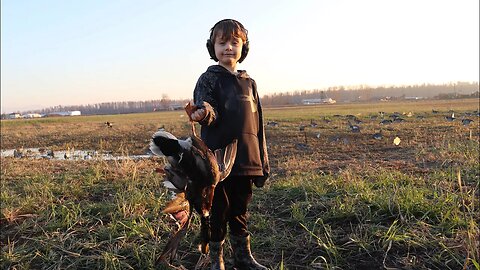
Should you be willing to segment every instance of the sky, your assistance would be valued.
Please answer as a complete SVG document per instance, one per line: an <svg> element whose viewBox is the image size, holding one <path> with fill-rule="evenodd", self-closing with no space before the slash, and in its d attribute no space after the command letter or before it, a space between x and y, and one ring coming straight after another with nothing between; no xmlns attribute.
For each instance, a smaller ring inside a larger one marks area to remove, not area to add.
<svg viewBox="0 0 480 270"><path fill-rule="evenodd" d="M236 68L246 70L257 83L260 96L289 91L323 89L333 86L347 86L366 85L371 86L454 83L458 81L479 82L479 0L473 0L298 0L186 1L164 0L86 0L76 1L54 0L1 0L1 113L40 109L45 107L91 104L105 102L154 100L163 98L178 99L191 98L197 78L211 65L216 64L210 59L205 45L211 27L221 19L232 18L241 22L249 31L250 50L247 59Z"/></svg>

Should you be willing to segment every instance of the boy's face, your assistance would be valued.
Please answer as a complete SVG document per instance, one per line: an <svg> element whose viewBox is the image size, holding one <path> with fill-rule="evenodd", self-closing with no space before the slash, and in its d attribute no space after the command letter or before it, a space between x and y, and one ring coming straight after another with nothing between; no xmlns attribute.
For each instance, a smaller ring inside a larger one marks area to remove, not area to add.
<svg viewBox="0 0 480 270"><path fill-rule="evenodd" d="M228 39L221 39L222 33L219 33L215 39L214 50L215 48L215 54L218 60L219 60L219 64L225 67L229 67L234 68L241 57L242 50L243 44L243 40L240 38L232 37Z"/></svg>

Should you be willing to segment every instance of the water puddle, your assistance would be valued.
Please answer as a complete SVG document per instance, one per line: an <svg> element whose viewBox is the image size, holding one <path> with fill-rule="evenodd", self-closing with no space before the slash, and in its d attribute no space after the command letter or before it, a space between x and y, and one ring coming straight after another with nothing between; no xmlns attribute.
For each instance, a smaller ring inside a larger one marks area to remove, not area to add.
<svg viewBox="0 0 480 270"><path fill-rule="evenodd" d="M125 155L115 156L110 152L105 151L87 150L75 150L53 151L48 149L40 148L24 148L22 149L13 149L1 150L1 157L29 158L37 159L41 159L70 160L106 160L143 159L147 159L153 157L153 154L135 155Z"/></svg>

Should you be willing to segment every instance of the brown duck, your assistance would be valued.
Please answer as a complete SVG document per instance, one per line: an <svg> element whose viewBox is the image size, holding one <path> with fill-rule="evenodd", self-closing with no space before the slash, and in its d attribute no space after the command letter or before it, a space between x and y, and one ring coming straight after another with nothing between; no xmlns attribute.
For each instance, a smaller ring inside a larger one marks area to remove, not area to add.
<svg viewBox="0 0 480 270"><path fill-rule="evenodd" d="M233 166L235 159L237 147L237 140L235 140L223 149L217 149L213 151L196 135L194 122L190 119L192 127L192 135L188 138L184 140L178 139L170 133L163 130L159 130L154 134L150 144L150 150L155 154L161 156L166 156L168 163L164 168L165 174L165 186L176 193L176 197L170 201L162 212L173 215L185 210L189 215L178 223L180 228L175 232L167 243L158 260L165 261L168 259L171 262L174 258L180 241L186 233L194 210L201 216L201 251L204 255L208 253L208 244L210 236L210 228L209 219L213 198L215 188L217 184L228 176ZM191 113L198 108L188 103L185 107L187 114L190 118Z"/></svg>

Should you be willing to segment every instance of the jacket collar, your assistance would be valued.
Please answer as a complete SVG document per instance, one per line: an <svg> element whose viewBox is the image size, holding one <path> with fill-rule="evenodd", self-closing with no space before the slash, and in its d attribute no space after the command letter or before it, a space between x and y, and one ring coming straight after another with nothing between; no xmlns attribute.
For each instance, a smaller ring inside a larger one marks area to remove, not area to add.
<svg viewBox="0 0 480 270"><path fill-rule="evenodd" d="M231 72L225 68L219 65L211 65L213 66L209 66L207 70L209 72L220 73L225 74L229 74L237 77L238 78L246 79L250 78L246 71L244 70L238 70L236 74L235 74Z"/></svg>

